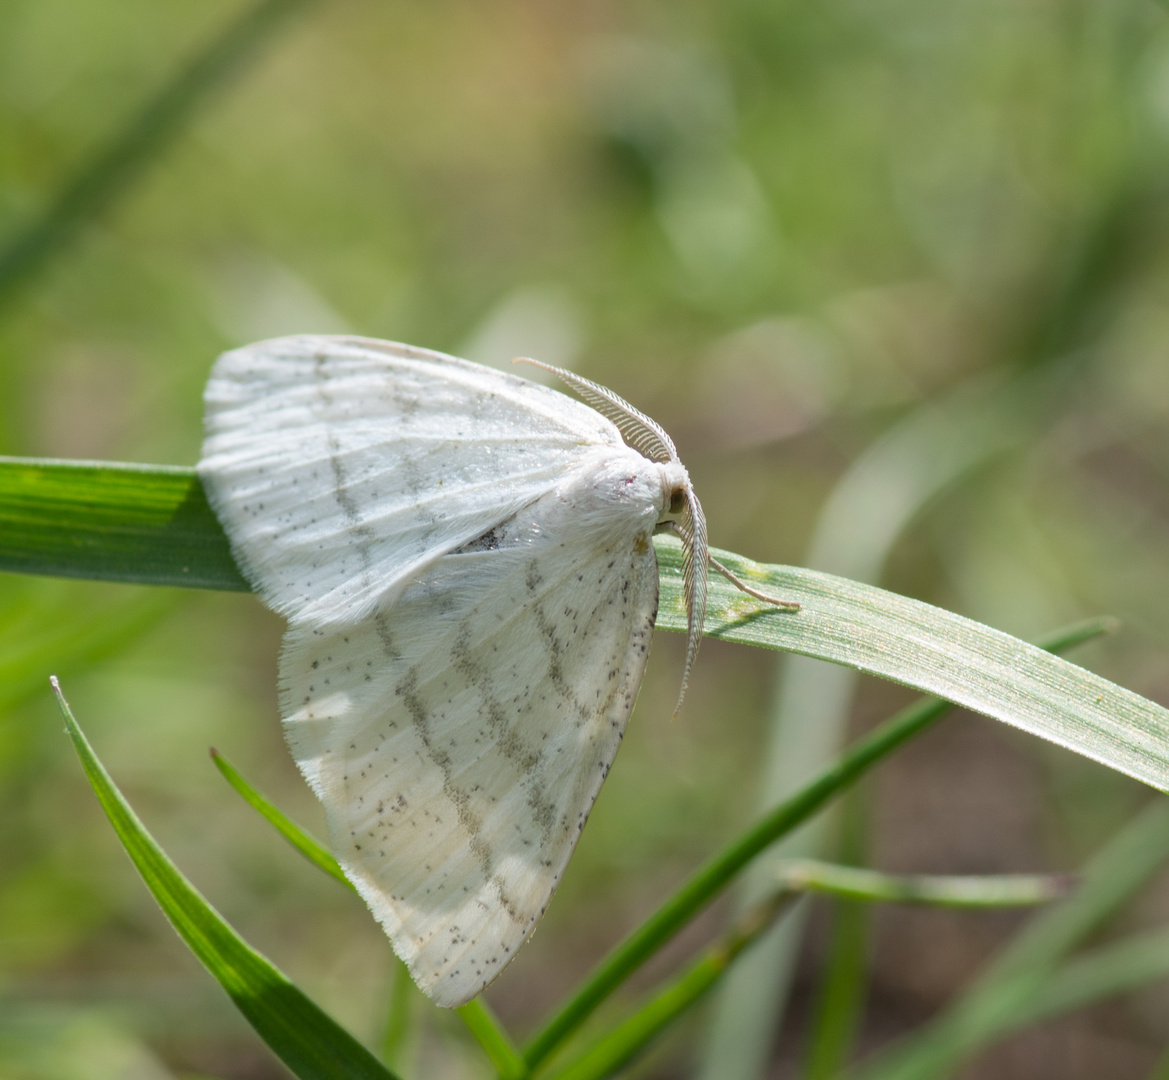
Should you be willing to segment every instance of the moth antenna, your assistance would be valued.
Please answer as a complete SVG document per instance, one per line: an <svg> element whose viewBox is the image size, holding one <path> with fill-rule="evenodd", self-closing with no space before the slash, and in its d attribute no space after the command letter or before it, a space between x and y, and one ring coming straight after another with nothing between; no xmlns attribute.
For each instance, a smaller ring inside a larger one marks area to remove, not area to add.
<svg viewBox="0 0 1169 1080"><path fill-rule="evenodd" d="M707 565L709 557L705 516L692 487L686 490L687 504L679 520L667 523L682 542L682 561L684 597L688 615L687 638L687 652L679 695L673 716L676 717L681 708L698 652L704 627L707 598Z"/></svg>
<svg viewBox="0 0 1169 1080"><path fill-rule="evenodd" d="M677 450L670 437L660 425L612 391L601 385L567 370L530 358L516 358L513 362L532 364L556 375L574 389L590 405L616 425L628 445L637 450L650 460L657 462L679 461Z"/></svg>

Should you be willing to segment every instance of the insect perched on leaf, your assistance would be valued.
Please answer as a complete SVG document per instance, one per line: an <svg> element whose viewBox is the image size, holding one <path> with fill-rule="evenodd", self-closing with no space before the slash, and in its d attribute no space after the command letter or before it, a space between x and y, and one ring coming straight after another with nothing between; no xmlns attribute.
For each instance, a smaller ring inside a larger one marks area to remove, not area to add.
<svg viewBox="0 0 1169 1080"><path fill-rule="evenodd" d="M425 993L442 1006L459 1006L480 992L508 964L546 909L616 752L642 679L659 599L653 532L668 527L681 538L689 633L683 694L703 629L708 565L763 601L796 608L747 587L708 555L704 515L672 442L660 426L602 386L552 367L589 405L510 374L410 346L358 338L301 336L262 342L221 355L206 388L207 432L199 474L243 574L267 603L290 620L279 667L286 736L302 772L325 806L333 852Z"/></svg>

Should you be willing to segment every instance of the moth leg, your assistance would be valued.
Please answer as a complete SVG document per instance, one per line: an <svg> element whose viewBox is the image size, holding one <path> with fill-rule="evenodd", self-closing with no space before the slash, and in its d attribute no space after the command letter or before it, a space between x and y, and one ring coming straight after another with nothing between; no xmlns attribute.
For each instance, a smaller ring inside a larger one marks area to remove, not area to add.
<svg viewBox="0 0 1169 1080"><path fill-rule="evenodd" d="M740 590L748 595L786 611L797 611L802 606L797 602L786 600L758 590L749 585L708 552L706 561L710 567L722 575ZM687 538L677 522L673 520L658 522L654 533L669 532L686 542Z"/></svg>
<svg viewBox="0 0 1169 1080"><path fill-rule="evenodd" d="M745 593L757 599L774 605L782 610L789 611L798 611L801 605L797 602L785 600L753 588L736 575L728 568L708 553L708 562L710 567L728 579L732 584Z"/></svg>

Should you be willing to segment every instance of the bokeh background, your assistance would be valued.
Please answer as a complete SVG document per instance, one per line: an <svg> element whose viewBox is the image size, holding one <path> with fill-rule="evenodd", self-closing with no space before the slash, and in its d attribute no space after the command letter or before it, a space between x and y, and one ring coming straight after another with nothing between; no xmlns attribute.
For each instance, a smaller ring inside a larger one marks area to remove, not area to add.
<svg viewBox="0 0 1169 1080"><path fill-rule="evenodd" d="M1169 704L1169 11L1152 0L692 0L634 4L454 0L269 4L227 69L189 67L248 9L240 3L160 4L137 0L6 0L0 7L0 453L193 465L199 454L202 386L212 359L224 348L288 332L354 332L416 343L492 363L532 354L610 385L670 430L703 498L714 544L772 563L816 562L1030 637L1092 613L1118 615L1123 631L1076 658L1132 689ZM0 1076L34 1079L284 1075L158 914L94 802L46 689L54 671L112 773L171 855L239 929L358 1035L376 1043L388 1012L393 957L362 905L297 858L223 783L206 756L213 744L299 821L321 832L322 815L291 765L278 728L274 672L281 625L251 597L0 576ZM829 686L801 716L779 687L817 677L762 651L707 642L681 716L671 723L683 642L661 633L625 745L547 920L488 1000L520 1035L700 860L751 820L768 787L909 700L907 692L870 680ZM985 719L957 714L882 768L852 804L849 853L887 870L979 873L1075 869L1149 797L1141 786ZM1024 922L1023 916L887 910L871 916L856 1054L862 1057L941 1011ZM1150 1077L1169 1042L1169 993L1158 984L1014 1035L963 1068L963 1078ZM831 910L813 904L764 1075L807 1076L807 1030L829 950ZM484 1075L456 1017L418 1006L408 1075ZM706 1010L637 1068L645 1078L700 1074L716 1009ZM1169 879L1148 886L1101 938L1165 922ZM686 946L721 926L726 904L701 921ZM136 118L187 70L194 72L141 123ZM108 157L129 131L131 153Z"/></svg>

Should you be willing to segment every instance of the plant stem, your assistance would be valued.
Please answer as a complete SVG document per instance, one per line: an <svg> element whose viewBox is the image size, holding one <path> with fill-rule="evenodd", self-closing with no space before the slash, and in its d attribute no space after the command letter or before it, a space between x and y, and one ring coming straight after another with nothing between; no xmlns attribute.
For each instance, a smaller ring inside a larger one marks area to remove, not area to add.
<svg viewBox="0 0 1169 1080"><path fill-rule="evenodd" d="M676 933L762 850L803 822L877 762L927 728L949 708L949 704L932 698L904 711L862 739L832 766L795 796L779 806L702 867L594 970L564 1007L531 1040L525 1050L525 1059L530 1067L538 1066L608 995Z"/></svg>
<svg viewBox="0 0 1169 1080"><path fill-rule="evenodd" d="M794 890L821 892L845 899L873 903L911 903L945 907L984 908L1011 907L1043 904L1067 895L1075 880L1069 875L893 875L862 868L833 864L816 860L791 860L781 867L778 882Z"/></svg>
<svg viewBox="0 0 1169 1080"><path fill-rule="evenodd" d="M782 887L773 896L745 912L722 938L710 947L680 975L565 1068L552 1074L554 1080L599 1080L612 1074L642 1050L683 1012L714 986L738 955L759 938L791 904L796 896L791 890Z"/></svg>

